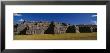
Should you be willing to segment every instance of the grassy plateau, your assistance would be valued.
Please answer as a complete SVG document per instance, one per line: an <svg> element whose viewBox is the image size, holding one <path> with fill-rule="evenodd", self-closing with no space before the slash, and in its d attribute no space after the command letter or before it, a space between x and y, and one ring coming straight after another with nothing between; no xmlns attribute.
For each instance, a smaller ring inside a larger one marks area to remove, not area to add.
<svg viewBox="0 0 110 53"><path fill-rule="evenodd" d="M72 33L58 34L42 34L28 35L14 35L14 40L97 40L97 33L93 32L95 33Z"/></svg>

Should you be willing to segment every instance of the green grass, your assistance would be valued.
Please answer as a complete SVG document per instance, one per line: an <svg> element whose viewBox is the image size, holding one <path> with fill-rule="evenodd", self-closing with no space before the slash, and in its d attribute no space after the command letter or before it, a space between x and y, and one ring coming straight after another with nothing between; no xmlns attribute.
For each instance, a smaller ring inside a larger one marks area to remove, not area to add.
<svg viewBox="0 0 110 53"><path fill-rule="evenodd" d="M14 40L97 40L97 33L67 33L63 34L42 34L28 35L16 35L14 36Z"/></svg>

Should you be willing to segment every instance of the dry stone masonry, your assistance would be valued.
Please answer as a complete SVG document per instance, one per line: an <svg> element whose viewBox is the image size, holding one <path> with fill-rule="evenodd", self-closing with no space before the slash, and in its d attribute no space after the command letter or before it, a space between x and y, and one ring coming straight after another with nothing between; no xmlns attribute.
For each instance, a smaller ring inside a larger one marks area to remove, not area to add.
<svg viewBox="0 0 110 53"><path fill-rule="evenodd" d="M17 24L14 25L14 33L17 34L22 35L26 35L39 34L58 34L71 33L88 33L97 32L97 25L70 25L65 23L53 22L54 21L50 22L28 22L24 21L23 23Z"/></svg>

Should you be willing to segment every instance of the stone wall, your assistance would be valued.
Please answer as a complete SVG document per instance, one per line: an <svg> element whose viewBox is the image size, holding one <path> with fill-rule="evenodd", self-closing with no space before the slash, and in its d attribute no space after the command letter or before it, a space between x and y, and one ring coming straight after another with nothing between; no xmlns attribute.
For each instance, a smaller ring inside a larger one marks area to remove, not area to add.
<svg viewBox="0 0 110 53"><path fill-rule="evenodd" d="M31 34L57 34L70 33L88 33L97 32L97 25L69 25L64 23L50 22L52 23L48 22L38 22L34 23L30 22L31 23L24 22L26 23L19 24L14 26L14 32L20 34L25 34L23 35L28 34L28 35Z"/></svg>
<svg viewBox="0 0 110 53"><path fill-rule="evenodd" d="M55 26L54 29L55 34L61 34L66 33L67 27L69 26Z"/></svg>

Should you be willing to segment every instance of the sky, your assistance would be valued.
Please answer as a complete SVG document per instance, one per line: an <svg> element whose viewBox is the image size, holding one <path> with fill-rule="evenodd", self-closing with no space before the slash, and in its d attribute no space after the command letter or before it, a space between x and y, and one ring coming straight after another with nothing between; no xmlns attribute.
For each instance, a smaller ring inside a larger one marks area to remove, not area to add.
<svg viewBox="0 0 110 53"><path fill-rule="evenodd" d="M26 20L31 21L45 21L52 22L50 21L58 22L62 22L70 24L95 24L96 26L97 22L97 13L14 13L13 15L14 19L14 23L15 23Z"/></svg>

